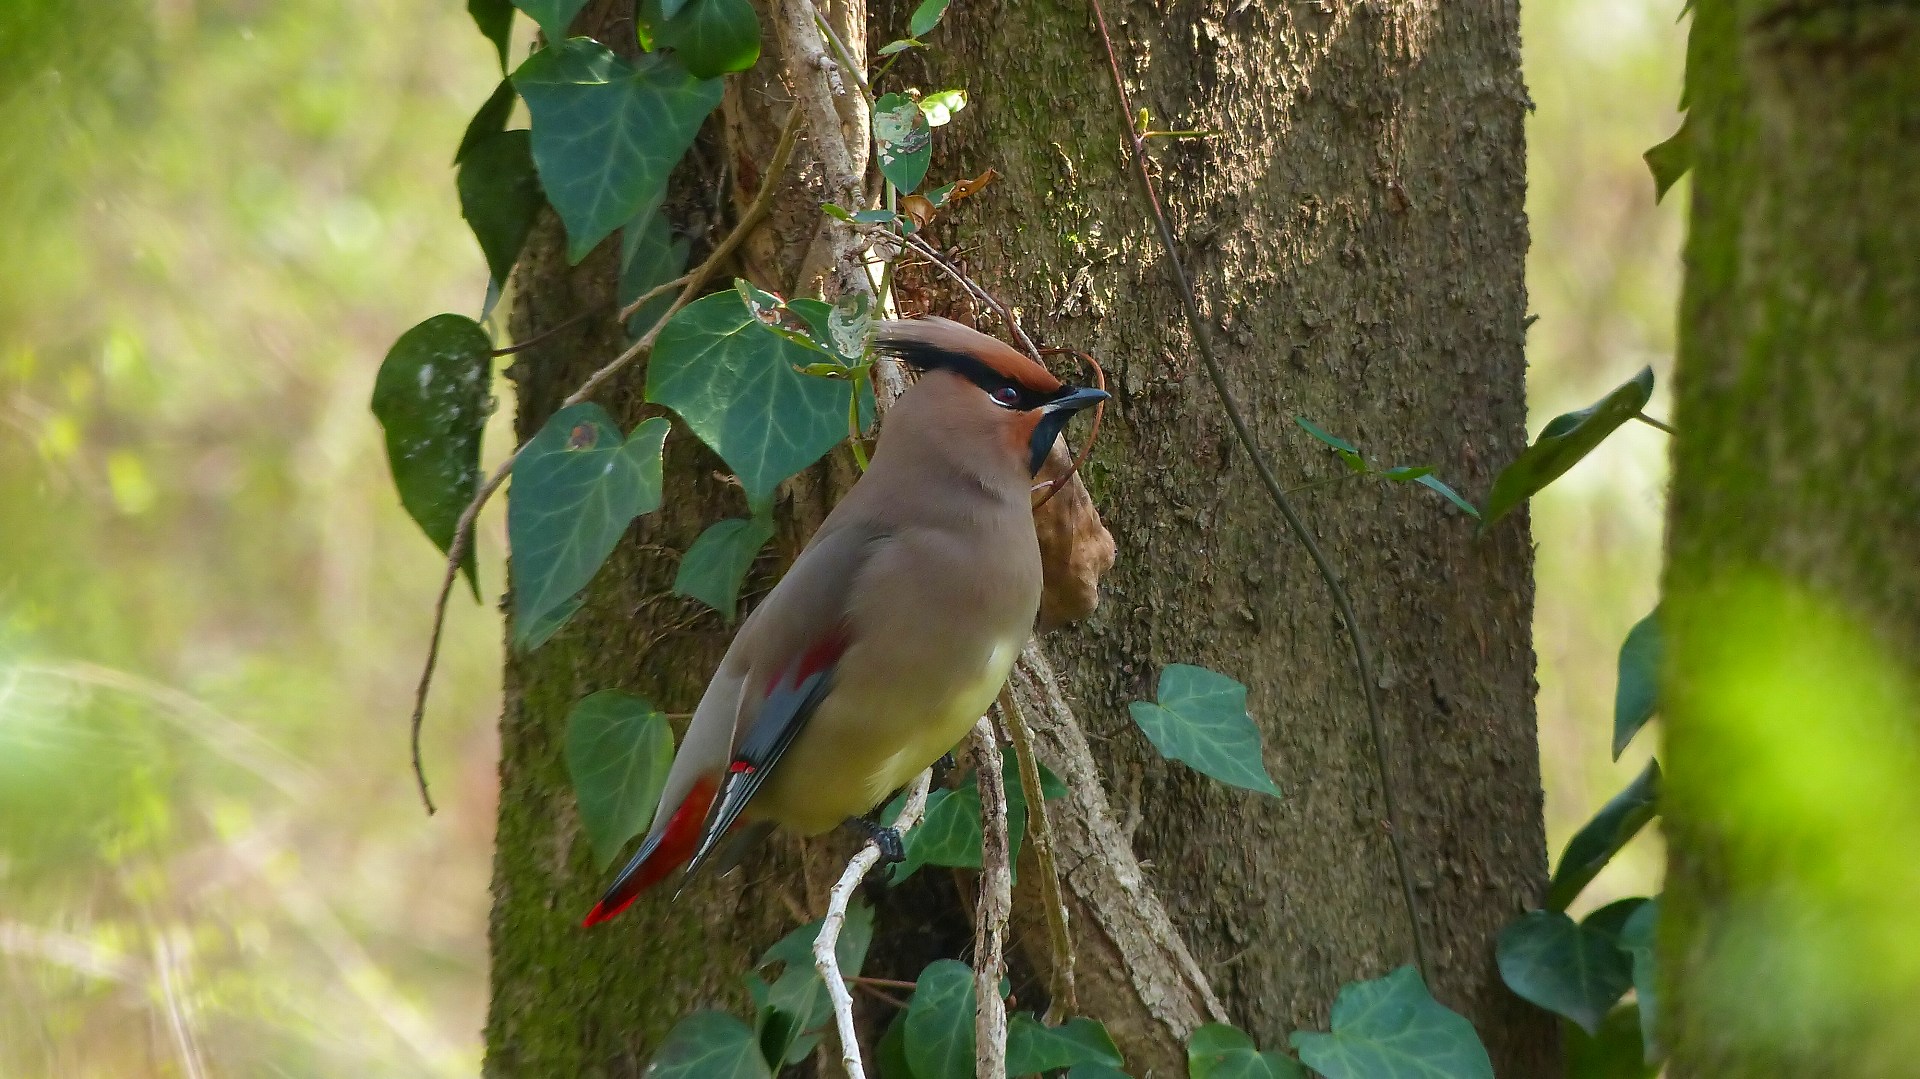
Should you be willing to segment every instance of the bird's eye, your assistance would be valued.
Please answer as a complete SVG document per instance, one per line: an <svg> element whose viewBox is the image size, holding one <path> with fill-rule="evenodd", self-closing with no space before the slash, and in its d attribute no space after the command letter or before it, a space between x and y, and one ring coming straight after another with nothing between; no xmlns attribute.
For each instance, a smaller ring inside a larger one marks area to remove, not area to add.
<svg viewBox="0 0 1920 1079"><path fill-rule="evenodd" d="M1017 388L1010 385L1004 385L990 392L991 399L997 404L1010 408L1018 404L1021 398L1021 394Z"/></svg>

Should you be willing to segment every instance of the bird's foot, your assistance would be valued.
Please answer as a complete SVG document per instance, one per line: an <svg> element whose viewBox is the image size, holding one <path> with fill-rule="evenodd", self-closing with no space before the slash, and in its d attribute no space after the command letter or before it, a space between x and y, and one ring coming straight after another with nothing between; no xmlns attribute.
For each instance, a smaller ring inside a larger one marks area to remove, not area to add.
<svg viewBox="0 0 1920 1079"><path fill-rule="evenodd" d="M946 752L932 765L933 779L936 784L941 782L959 766L953 752Z"/></svg>
<svg viewBox="0 0 1920 1079"><path fill-rule="evenodd" d="M875 822L862 817L852 817L847 820L848 825L860 831L878 848L883 862L887 864L899 863L905 861L904 841L900 832L895 828L883 826Z"/></svg>

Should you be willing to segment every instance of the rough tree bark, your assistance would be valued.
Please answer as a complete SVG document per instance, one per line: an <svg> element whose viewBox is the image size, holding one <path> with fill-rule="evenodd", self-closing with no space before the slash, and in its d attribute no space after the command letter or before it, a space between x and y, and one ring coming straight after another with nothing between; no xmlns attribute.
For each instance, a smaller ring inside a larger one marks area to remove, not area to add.
<svg viewBox="0 0 1920 1079"><path fill-rule="evenodd" d="M1912 5L1704 0L1694 5L1687 75L1694 180L1675 389L1674 472L1663 610L1668 622L1665 821L1670 868L1661 937L1675 1075L1915 1075L1915 1041L1911 919L1920 886L1909 867L1920 811L1910 799L1920 705L1920 419L1920 19ZM1838 682L1801 685L1814 695L1771 724L1754 706L1735 707L1712 673L1746 661L1745 683L1830 674L1837 647L1863 664ZM1838 715L1821 703L1872 695L1875 664L1905 691ZM1860 892L1831 871L1837 860L1874 879ZM1852 623L1853 643L1820 632L1832 616ZM1844 748L1861 739L1867 756L1848 765ZM1894 771L1892 792L1874 785L1878 768ZM1772 758L1792 764L1783 774L1757 770ZM1891 873L1873 869L1879 850L1895 860ZM1755 586L1774 599L1754 606Z"/></svg>
<svg viewBox="0 0 1920 1079"><path fill-rule="evenodd" d="M1090 622L1047 639L1124 822L1074 820L1088 847L1130 836L1165 907L1233 1019L1273 1046L1295 1027L1322 1024L1336 988L1407 961L1410 937L1385 835L1365 712L1343 635L1320 581L1258 493L1202 379L1120 150L1120 123L1087 7L960 3L948 17L922 83L968 87L975 105L936 139L935 176L997 168L1006 178L934 230L1049 343L1092 347L1108 365L1117 397L1090 479L1122 549L1103 608ZM1130 72L1158 127L1221 127L1218 137L1161 146L1160 177L1232 376L1275 466L1306 483L1337 468L1290 426L1299 412L1357 440L1385 463L1431 463L1472 496L1524 445L1522 89L1514 5L1341 4L1263 12L1232 4L1115 5ZM677 903L649 899L601 933L576 928L601 881L580 839L560 746L568 707L593 689L628 687L670 711L690 710L730 633L713 615L669 594L675 558L712 519L742 511L710 455L678 433L667 445L668 506L637 524L568 630L531 657L508 657L487 1073L494 1076L637 1075L671 1023L695 1006L744 1004L738 974L779 933L814 915L850 843L776 844L745 876L695 883ZM1553 1026L1500 991L1491 958L1494 933L1543 888L1545 871L1533 722L1529 552L1522 520L1477 540L1469 522L1423 491L1351 484L1314 491L1302 507L1344 573L1376 650L1390 753L1438 996L1475 1020L1503 1077L1548 1074L1558 1054ZM1125 702L1150 697L1161 664L1201 662L1248 682L1282 801L1239 794L1157 759L1126 721ZM777 14L762 12L770 55L729 97L671 209L692 233L724 173L735 204L751 194L753 157L726 146L765 147L793 95L779 81ZM932 957L963 954L969 927L953 877L923 871L909 887L882 891L872 973L911 978ZM524 337L608 296L607 253L568 270L551 230L538 236L520 272L515 330ZM609 325L528 352L518 364L522 437L617 343ZM823 265L813 235L821 172L809 169L811 188L789 198L745 270L768 285L813 275ZM748 590L765 589L852 473L840 459L794 483L779 508L784 533ZM1125 1035L1134 1065L1180 1074L1164 1028ZM1077 909L1083 978L1117 944ZM646 414L637 372L601 398L627 424ZM909 4L875 12L875 24L903 29ZM1029 966L1014 982L1027 1001L1046 985ZM595 3L582 18L606 30L620 15ZM1152 1010L1140 986L1114 1006ZM1147 918L1121 953L1158 932ZM1187 984L1189 1014L1209 1011Z"/></svg>

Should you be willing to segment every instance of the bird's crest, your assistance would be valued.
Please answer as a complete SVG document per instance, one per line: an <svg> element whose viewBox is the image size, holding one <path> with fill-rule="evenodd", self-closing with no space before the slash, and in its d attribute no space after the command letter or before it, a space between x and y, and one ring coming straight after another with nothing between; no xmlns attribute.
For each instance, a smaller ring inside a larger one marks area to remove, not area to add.
<svg viewBox="0 0 1920 1079"><path fill-rule="evenodd" d="M1042 365L999 340L981 332L943 318L929 316L910 320L888 320L878 323L875 349L924 370L947 369L989 390L996 385L1011 382L1027 392L1048 396L1060 391L1063 383Z"/></svg>

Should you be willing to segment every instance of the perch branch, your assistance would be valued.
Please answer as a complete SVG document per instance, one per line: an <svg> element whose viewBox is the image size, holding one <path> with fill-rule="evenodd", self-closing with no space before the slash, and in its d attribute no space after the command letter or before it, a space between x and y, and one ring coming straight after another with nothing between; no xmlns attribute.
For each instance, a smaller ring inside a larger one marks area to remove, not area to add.
<svg viewBox="0 0 1920 1079"><path fill-rule="evenodd" d="M1078 1010L1074 969L1075 959L1070 932L1069 916L1061 891L1052 826L1045 799L1031 731L1010 686L1003 687L999 699L1002 720L1015 747L1015 755L1026 796L1028 840L1040 872L1039 881L1054 961L1049 974L1049 1007L1046 1021L1053 1026Z"/></svg>
<svg viewBox="0 0 1920 1079"><path fill-rule="evenodd" d="M1429 973L1426 948L1396 800L1390 777L1383 719L1368 645L1349 597L1337 573L1291 503L1253 437L1247 421L1229 387L1198 307L1195 291L1178 250L1177 243L1146 162L1144 142L1133 121L1134 114L1101 1L1090 0L1104 45L1133 164L1141 183L1202 364L1235 433L1272 501L1315 565L1347 631L1367 713L1389 843L1404 900L1414 962L1423 975Z"/></svg>
<svg viewBox="0 0 1920 1079"><path fill-rule="evenodd" d="M853 892L877 863L881 853L876 842L869 841L853 857L829 895L828 907L813 946L815 965L829 994L842 1050L842 1062L849 1079L865 1079L849 989L839 967L836 948ZM923 772L910 784L905 803L893 826L903 836L918 824L925 809L932 778L931 769Z"/></svg>
<svg viewBox="0 0 1920 1079"><path fill-rule="evenodd" d="M734 228L697 268L686 275L679 295L654 326L638 340L590 376L556 411L582 403L603 383L638 358L649 353L660 332L676 312L693 300L714 272L731 256L771 210L774 194L792 156L801 125L800 110L791 110L759 191ZM411 760L419 792L429 816L435 812L422 762L420 741L424 712L438 656L449 599L473 537L474 526L480 510L505 481L526 444L522 442L490 476L461 513L449 545L447 566L435 605L427 655L416 692L410 723Z"/></svg>
<svg viewBox="0 0 1920 1079"><path fill-rule="evenodd" d="M982 868L974 934L976 997L975 1035L977 1079L1004 1079L1006 1072L1007 1013L999 988L1004 969L1004 951L1012 903L1008 808L998 742L991 720L982 717L974 729L976 782L982 811ZM1029 796L1033 801L1039 798L1037 791Z"/></svg>

